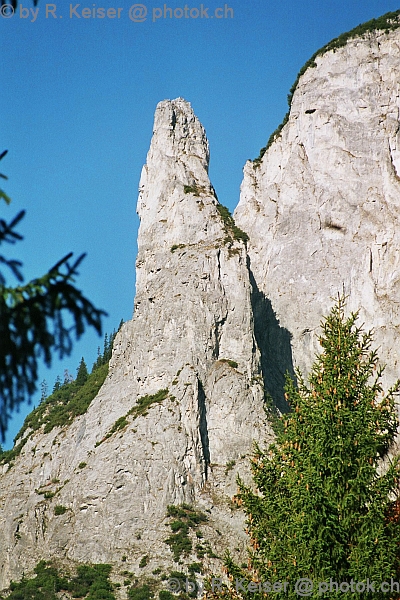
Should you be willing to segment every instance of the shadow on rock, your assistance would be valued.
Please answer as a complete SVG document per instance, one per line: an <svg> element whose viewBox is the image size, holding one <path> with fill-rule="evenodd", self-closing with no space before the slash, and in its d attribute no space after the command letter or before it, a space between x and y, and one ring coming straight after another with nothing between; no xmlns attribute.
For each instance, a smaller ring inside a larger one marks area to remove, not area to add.
<svg viewBox="0 0 400 600"><path fill-rule="evenodd" d="M288 330L280 325L272 306L271 302L258 287L250 267L250 261L248 258L248 264L252 293L252 304L254 319L254 328L256 340L261 354L262 371L265 391L270 395L275 406L283 413L289 412L290 408L284 397L285 376L287 372L294 380L295 378L292 355L291 339L292 335Z"/></svg>

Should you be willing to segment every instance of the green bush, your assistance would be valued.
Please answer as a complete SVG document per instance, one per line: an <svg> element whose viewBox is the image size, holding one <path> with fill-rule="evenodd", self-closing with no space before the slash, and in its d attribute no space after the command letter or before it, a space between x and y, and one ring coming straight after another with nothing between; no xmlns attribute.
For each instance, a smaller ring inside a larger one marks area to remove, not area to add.
<svg viewBox="0 0 400 600"><path fill-rule="evenodd" d="M117 431L124 429L128 424L128 422L126 416L122 416L116 421L112 428L110 432L110 436L111 435Z"/></svg>
<svg viewBox="0 0 400 600"><path fill-rule="evenodd" d="M226 363L231 367L235 369L237 369L238 365L239 364L235 361L228 359L219 359L220 362Z"/></svg>
<svg viewBox="0 0 400 600"><path fill-rule="evenodd" d="M176 531L187 529L187 524L181 520L177 520L179 521L174 521L170 523L170 526L173 532L178 532Z"/></svg>
<svg viewBox="0 0 400 600"><path fill-rule="evenodd" d="M152 591L148 585L142 585L144 586L136 587L131 587L128 591L128 596L129 600L150 600L154 597Z"/></svg>
<svg viewBox="0 0 400 600"><path fill-rule="evenodd" d="M148 555L144 555L141 559L139 563L139 568L144 568L149 563L149 559Z"/></svg>
<svg viewBox="0 0 400 600"><path fill-rule="evenodd" d="M169 591L165 590L161 590L160 592L159 590L159 600L175 600L175 598L174 594Z"/></svg>
<svg viewBox="0 0 400 600"><path fill-rule="evenodd" d="M201 563L196 563L196 562L188 565L188 569L189 573L194 574L199 573L197 574L202 574L204 569Z"/></svg>
<svg viewBox="0 0 400 600"><path fill-rule="evenodd" d="M227 462L225 469L225 475L226 475L233 469L236 464L236 462L235 460L231 460Z"/></svg>
<svg viewBox="0 0 400 600"><path fill-rule="evenodd" d="M185 244L175 244L173 245L172 245L170 250L172 254L174 252L176 251L174 250L181 249L185 248Z"/></svg>
<svg viewBox="0 0 400 600"><path fill-rule="evenodd" d="M230 213L228 208L220 204L217 204L216 207L222 220L224 224L224 228L227 235L225 239L225 243L233 243L233 239L237 241L242 241L246 244L249 239L248 235L238 227L237 227L233 218Z"/></svg>
<svg viewBox="0 0 400 600"><path fill-rule="evenodd" d="M54 514L57 516L64 515L67 510L66 506L58 505L54 507Z"/></svg>
<svg viewBox="0 0 400 600"><path fill-rule="evenodd" d="M160 403L168 397L169 391L168 389L163 389L152 395L146 395L141 397L137 400L137 404L128 412L128 415L133 415L134 418L144 414L150 406L156 403Z"/></svg>
<svg viewBox="0 0 400 600"><path fill-rule="evenodd" d="M197 185L196 184L192 185L194 186L184 185L184 193L187 194L191 193L192 194L196 196L198 196L200 195L200 191Z"/></svg>
<svg viewBox="0 0 400 600"><path fill-rule="evenodd" d="M169 579L173 579L179 581L180 586L180 590L179 597L181 600L185 600L189 598L193 598L197 597L197 590L195 584L194 589L189 592L186 592L187 586L187 580L189 579L185 573L174 571L169 572Z"/></svg>
<svg viewBox="0 0 400 600"><path fill-rule="evenodd" d="M128 417L132 415L134 419L140 416L145 416L150 406L156 403L161 403L169 394L169 389L161 389L156 394L143 396L138 399L136 404L133 408L129 410L127 414L121 417L116 421L111 429L105 436L103 439L96 443L96 447L112 436L116 432L125 428L129 424Z"/></svg>
<svg viewBox="0 0 400 600"><path fill-rule="evenodd" d="M192 543L189 537L189 529L186 525L186 527L177 533L170 536L164 540L167 545L169 545L174 556L174 561L177 562L179 561L182 555L187 556L191 553L192 549Z"/></svg>
<svg viewBox="0 0 400 600"><path fill-rule="evenodd" d="M35 577L28 579L23 577L20 582L11 582L9 591L5 592L7 600L58 600L59 596L59 592L67 592L74 598L81 598L87 600L116 600L115 596L112 592L112 586L109 578L111 571L111 566L106 564L90 565L81 565L77 568L77 572L76 576L60 576L58 570L44 561L40 561L34 569ZM5 598L1 594L0 598Z"/></svg>
<svg viewBox="0 0 400 600"><path fill-rule="evenodd" d="M195 511L190 505L183 504L179 506L169 505L167 508L167 517L172 517L175 519L170 524L173 534L163 541L169 545L173 553L175 562L179 561L182 555L186 556L190 554L192 550L192 542L189 536L189 530L192 529L197 533L199 524L208 520L203 513Z"/></svg>

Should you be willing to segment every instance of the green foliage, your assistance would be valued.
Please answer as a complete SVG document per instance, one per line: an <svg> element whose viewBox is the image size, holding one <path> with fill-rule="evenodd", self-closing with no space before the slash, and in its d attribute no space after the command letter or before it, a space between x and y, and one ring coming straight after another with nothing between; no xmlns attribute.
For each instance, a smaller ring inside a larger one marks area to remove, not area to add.
<svg viewBox="0 0 400 600"><path fill-rule="evenodd" d="M128 424L128 420L127 422L126 416L122 416L115 422L110 432L110 435L113 435L115 432L124 429Z"/></svg>
<svg viewBox="0 0 400 600"><path fill-rule="evenodd" d="M55 392L59 390L61 388L62 384L61 379L59 375L58 374L53 388L53 392Z"/></svg>
<svg viewBox="0 0 400 600"><path fill-rule="evenodd" d="M171 571L169 574L169 579L178 580L180 587L180 592L178 597L182 600L186 600L189 598L193 598L197 597L197 593L196 584L191 591L186 592L187 586L187 580L188 578L186 574L181 572L175 571ZM191 582L195 584L192 577Z"/></svg>
<svg viewBox="0 0 400 600"><path fill-rule="evenodd" d="M61 505L56 505L54 508L54 514L57 516L64 515L67 510L67 508L65 506Z"/></svg>
<svg viewBox="0 0 400 600"><path fill-rule="evenodd" d="M44 379L41 383L41 402L45 400L48 394L48 386L46 380Z"/></svg>
<svg viewBox="0 0 400 600"><path fill-rule="evenodd" d="M168 389L163 389L152 395L146 395L141 397L137 400L137 404L128 412L128 415L132 415L133 419L145 414L151 405L160 403L168 397L169 391Z"/></svg>
<svg viewBox="0 0 400 600"><path fill-rule="evenodd" d="M395 438L398 423L394 400L400 388L399 381L385 395L381 383L382 368L378 366L377 352L371 350L372 336L356 326L357 314L344 315L345 298L340 298L322 325L323 334L320 340L323 352L316 357L307 385L298 371L298 386L287 378L286 397L293 409L289 416L283 417L284 427L276 442L266 452L257 447L251 464L256 492L239 480L239 493L235 499L245 510L252 548L248 572L236 566L228 555L226 565L230 575L249 580L290 582L290 589L275 596L299 600L293 585L299 578L308 578L315 582L363 582L367 580L381 582L397 579L400 556L400 529L398 520L389 518L393 511L394 499L399 497L400 459L390 460L387 453ZM365 591L363 598L389 599L392 594L375 589L375 593ZM317 585L310 597L331 598L333 593L318 592ZM340 594L345 599L355 597L350 591ZM249 594L251 599L261 598L261 593ZM382 471L382 459L386 465Z"/></svg>
<svg viewBox="0 0 400 600"><path fill-rule="evenodd" d="M91 402L96 396L108 373L108 364L112 351L112 346L116 334L115 329L110 336L105 333L103 354L99 354L98 358L93 367L92 373L87 375L87 368L83 357L78 368L78 378L74 381L66 369L64 376L64 383L61 383L61 377L57 377L53 392L49 397L42 401L40 405L27 416L21 429L14 440L15 444L14 448L0 454L0 463L11 462L17 457L28 439L41 428L44 433L48 433L55 427L62 427L67 426L78 416L86 412ZM122 324L121 320L119 330Z"/></svg>
<svg viewBox="0 0 400 600"><path fill-rule="evenodd" d="M199 196L199 189L197 185L190 186L188 185L184 185L184 193L187 194L191 193L192 194L196 196Z"/></svg>
<svg viewBox="0 0 400 600"><path fill-rule="evenodd" d="M84 385L80 387L76 382L67 383L51 395L27 416L21 429L15 439L15 445L13 449L3 453L0 457L1 462L9 462L15 459L19 454L28 439L38 430L42 429L44 433L48 433L55 427L61 427L69 425L73 420L77 416L85 413L91 402L96 396L108 373L108 365L104 365L90 374Z"/></svg>
<svg viewBox="0 0 400 600"><path fill-rule="evenodd" d="M238 365L239 364L235 361L228 359L219 359L219 362L227 363L231 368L237 369Z"/></svg>
<svg viewBox="0 0 400 600"><path fill-rule="evenodd" d="M171 505L167 507L167 517L171 517L176 518L170 524L173 534L163 541L168 545L169 545L173 553L175 562L179 561L182 555L187 556L192 552L192 542L189 536L189 530L192 529L196 532L200 523L207 521L207 517L203 513L195 511L193 508L185 504L178 506Z"/></svg>
<svg viewBox="0 0 400 600"><path fill-rule="evenodd" d="M79 469L82 469L86 467L87 465L87 463L85 462L80 462L78 466Z"/></svg>
<svg viewBox="0 0 400 600"><path fill-rule="evenodd" d="M290 90L288 98L289 111L285 114L283 121L270 136L266 146L261 149L259 156L252 162L255 168L259 166L266 151L280 134L285 124L288 122L293 96L302 75L306 72L308 68L313 68L317 67L316 58L323 55L327 52L333 50L334 52L341 47L345 46L349 40L359 37L364 37L367 33L379 30L383 30L387 33L400 27L400 10L389 12L376 19L372 19L335 38L314 53L310 59L306 62L300 70Z"/></svg>
<svg viewBox="0 0 400 600"><path fill-rule="evenodd" d="M123 320L121 320L118 327L117 332L115 330L109 335L106 333L104 337L103 348L103 353L100 352L100 346L98 349L97 358L92 368L92 372L97 369L103 365L108 364L112 354L112 350L115 337L117 333L121 328L123 324Z"/></svg>
<svg viewBox="0 0 400 600"><path fill-rule="evenodd" d="M81 387L87 380L89 375L86 364L83 357L82 358L80 364L77 370L76 384Z"/></svg>
<svg viewBox="0 0 400 600"><path fill-rule="evenodd" d="M217 204L216 207L224 224L225 231L227 236L225 239L225 243L233 244L233 240L240 241L244 242L245 245L249 239L248 235L238 227L237 227L233 218L230 213L228 208L220 204Z"/></svg>
<svg viewBox="0 0 400 600"><path fill-rule="evenodd" d="M36 577L28 579L24 578L18 583L12 582L10 586L10 592L8 596L0 595L0 598L7 598L7 600L56 600L60 597L59 592L69 592L73 598L81 598L87 600L115 600L115 596L112 592L112 586L109 578L111 571L111 566L106 564L90 565L81 565L77 568L77 572L76 576L60 576L57 569L53 567L48 563L40 561L34 570Z"/></svg>
<svg viewBox="0 0 400 600"><path fill-rule="evenodd" d="M141 559L139 563L139 568L144 568L149 563L149 559L148 555L144 555Z"/></svg>
<svg viewBox="0 0 400 600"><path fill-rule="evenodd" d="M226 475L233 469L236 464L236 462L235 460L231 460L227 462L225 469L225 475Z"/></svg>
<svg viewBox="0 0 400 600"><path fill-rule="evenodd" d="M160 592L159 590L159 600L175 600L175 598L174 594L169 591L165 590L161 590Z"/></svg>
<svg viewBox="0 0 400 600"><path fill-rule="evenodd" d="M176 244L172 245L170 250L171 252L172 253L176 251L177 249L181 249L185 248L185 244Z"/></svg>
<svg viewBox="0 0 400 600"><path fill-rule="evenodd" d="M264 406L268 419L275 434L278 436L282 433L284 428L282 418L281 420L281 415L272 399L271 395L264 391Z"/></svg>
<svg viewBox="0 0 400 600"><path fill-rule="evenodd" d="M199 573L197 574L202 574L204 570L202 564L197 562L195 562L188 565L188 569L189 573L194 574Z"/></svg>
<svg viewBox="0 0 400 600"><path fill-rule="evenodd" d="M51 491L45 491L44 494L43 493L45 499L50 499L54 497L56 493L57 492Z"/></svg>
<svg viewBox="0 0 400 600"><path fill-rule="evenodd" d="M96 447L112 436L116 432L125 428L129 424L128 417L133 415L133 420L139 416L145 416L149 408L154 404L161 403L169 394L169 389L163 389L152 395L146 395L138 399L136 404L133 408L129 410L127 414L121 417L116 421L111 429L102 440L96 443Z"/></svg>
<svg viewBox="0 0 400 600"><path fill-rule="evenodd" d="M133 587L128 590L128 596L129 600L151 600L154 596L152 591L148 584L146 584L142 586Z"/></svg>
<svg viewBox="0 0 400 600"><path fill-rule="evenodd" d="M170 536L165 540L164 540L167 545L169 545L173 553L175 562L179 561L182 555L187 556L191 553L192 549L192 544L191 540L188 535L189 529L186 524L179 532L174 534Z"/></svg>

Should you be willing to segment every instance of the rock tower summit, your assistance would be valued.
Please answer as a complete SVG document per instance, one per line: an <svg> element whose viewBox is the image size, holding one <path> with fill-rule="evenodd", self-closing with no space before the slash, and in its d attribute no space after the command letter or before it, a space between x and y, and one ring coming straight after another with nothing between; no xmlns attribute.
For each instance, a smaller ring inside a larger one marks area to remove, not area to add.
<svg viewBox="0 0 400 600"><path fill-rule="evenodd" d="M231 545L234 530L235 546L245 541L242 517L229 509L230 498L236 490L235 479L238 469L245 473L254 438L262 441L269 432L265 414L260 355L254 332L251 283L245 244L238 236L232 219L219 204L208 176L209 149L205 131L187 102L181 99L161 102L156 109L153 138L140 181L138 208L140 220L138 247L135 309L133 319L123 325L116 337L108 377L85 414L76 418L70 426L56 428L46 435L41 430L28 439L13 467L8 469L0 479L1 514L0 565L2 586L32 569L39 559L59 558L67 561L116 563L125 555L124 569L136 570L143 555L149 555L149 564L142 573L170 564L174 568L173 554L165 542L167 505L187 503L209 511L209 539L223 550ZM63 482L54 500L34 490L53 490L52 480ZM62 516L54 516L54 502L68 509Z"/></svg>

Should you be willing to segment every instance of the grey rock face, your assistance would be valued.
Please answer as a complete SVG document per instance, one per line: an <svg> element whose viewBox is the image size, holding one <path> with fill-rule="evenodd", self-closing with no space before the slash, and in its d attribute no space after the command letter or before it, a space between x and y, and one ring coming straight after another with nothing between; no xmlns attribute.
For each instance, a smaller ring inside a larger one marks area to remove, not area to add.
<svg viewBox="0 0 400 600"><path fill-rule="evenodd" d="M375 330L375 341L383 362L387 364L385 384L391 384L399 375L400 345L400 132L399 108L400 34L398 29L388 34L381 32L370 33L363 39L353 39L343 47L317 58L317 68L309 68L301 78L294 95L289 119L280 136L266 152L258 169L250 161L245 165L240 202L235 212L236 222L250 235L249 250L252 271L259 288L270 301L271 312L279 322L277 329L279 342L275 364L270 365L270 391L280 401L284 367L290 367L291 358L285 340L291 337L294 364L307 374L317 351L320 319L328 313L339 291L348 294L348 311L360 309L360 323Z"/></svg>
<svg viewBox="0 0 400 600"><path fill-rule="evenodd" d="M70 427L37 434L28 441L14 466L0 477L0 582L2 587L31 569L41 557L83 562L108 562L136 572L142 555L149 555L149 565L140 573L151 572L157 566L173 565L171 549L163 542L171 532L166 525L166 506L185 502L209 511L210 524L204 526L213 539L220 530L220 550L244 540L242 517L228 508L229 499L236 490L235 477L239 468L243 472L254 439L263 440L268 430L265 419L259 349L255 340L247 255L244 244L230 239L207 174L209 153L205 132L188 103L179 99L160 103L156 111L153 137L140 182L138 209L140 221L137 264L137 288L133 321L126 323L116 337L108 378L85 415L76 419ZM165 390L164 399L138 414L138 398ZM115 422L133 409L127 424L107 438ZM64 515L54 515L55 504L68 508ZM44 491L56 493L53 498L45 498Z"/></svg>
<svg viewBox="0 0 400 600"><path fill-rule="evenodd" d="M250 236L249 255L224 218L207 174L209 153L205 132L188 103L181 99L162 102L157 106L153 139L141 177L138 210L140 218L134 319L124 325L116 337L108 377L87 412L69 426L30 437L12 468L4 467L0 480L0 588L27 572L42 558L57 558L64 562L109 562L118 568L148 574L157 567L175 567L170 548L163 542L171 532L166 525L166 506L186 502L208 512L209 523L201 527L220 553L245 542L242 517L229 508L229 498L236 490L235 473L245 473L253 440L271 439L263 408L263 378L281 408L284 372L297 365L307 373L318 348L319 323L343 288L349 296L348 310L361 309L361 320L375 329L380 356L388 363L387 384L398 375L400 310L399 195L400 159L399 114L400 30L387 34L371 33L317 59L317 67L306 70L294 95L290 117L280 136L266 152L259 168L247 163L235 220ZM142 397L166 390L145 410ZM60 516L53 514L56 504L68 509ZM144 554L150 558L147 566L140 570L139 563ZM110 434L118 418L121 427Z"/></svg>

